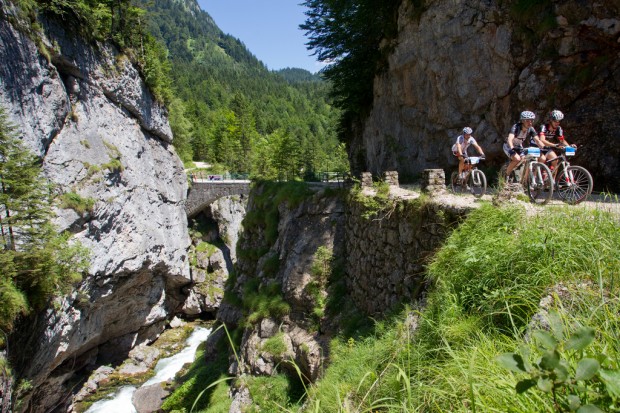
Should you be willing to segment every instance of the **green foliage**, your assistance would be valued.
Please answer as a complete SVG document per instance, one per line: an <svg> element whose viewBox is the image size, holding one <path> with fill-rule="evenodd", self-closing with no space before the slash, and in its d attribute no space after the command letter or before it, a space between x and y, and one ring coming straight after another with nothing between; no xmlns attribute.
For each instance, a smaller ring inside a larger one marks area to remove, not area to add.
<svg viewBox="0 0 620 413"><path fill-rule="evenodd" d="M266 352L274 356L278 357L284 354L288 350L284 341L284 333L281 332L269 338L263 343L261 347L261 351Z"/></svg>
<svg viewBox="0 0 620 413"><path fill-rule="evenodd" d="M389 216L395 209L397 203L395 198L389 198L389 186L385 181L373 182L373 194L367 194L357 185L351 193L351 201L360 204L363 210L362 217L367 220L382 219Z"/></svg>
<svg viewBox="0 0 620 413"><path fill-rule="evenodd" d="M523 346L520 352L504 353L498 357L498 362L504 367L516 373L524 373L528 377L517 382L515 389L520 394L535 388L546 393L550 393L557 411L602 412L597 406L620 406L620 369L612 367L616 363L603 353L586 354L586 350L595 339L595 329L583 326L567 334L560 315L557 311L551 311L549 315L550 330L535 330L532 334L534 340L530 346ZM601 363L608 364L610 368L604 368ZM535 354L530 353L533 346Z"/></svg>
<svg viewBox="0 0 620 413"><path fill-rule="evenodd" d="M91 213L95 203L95 199L91 198L83 198L78 194L74 192L69 192L67 193L63 193L60 197L60 207L66 209L72 209L82 216L87 212Z"/></svg>
<svg viewBox="0 0 620 413"><path fill-rule="evenodd" d="M252 279L244 285L243 298L243 304L246 323L250 325L256 324L265 318L271 318L278 319L290 313L290 305L283 299L281 285L275 282L268 284L261 284L259 279Z"/></svg>
<svg viewBox="0 0 620 413"><path fill-rule="evenodd" d="M40 161L21 145L16 128L8 122L4 109L0 108L0 266L3 270L0 274L0 329L10 332L17 317L27 314L32 310L41 310L54 295L68 292L72 285L81 279L81 275L87 268L88 253L81 245L70 242L70 234L58 235L50 223L51 217L52 192L47 182L40 174Z"/></svg>
<svg viewBox="0 0 620 413"><path fill-rule="evenodd" d="M353 336L341 334L330 345L330 364L320 381L310 388L302 411L370 411L537 412L568 411L570 406L587 412L586 404L596 405L602 411L616 411L618 407L617 369L620 356L618 278L620 259L617 253L620 242L616 218L596 211L554 208L538 216L528 216L519 208L498 209L483 206L468 217L439 250L429 269L429 279L434 283L424 310L405 309L398 317L375 325L370 334ZM533 320L539 320L540 304L542 297L562 318L561 328L557 315L550 316L551 321L542 322L546 332L541 332ZM557 405L551 392L528 390L515 395L515 389L524 390L534 375L544 389L549 389L549 378L554 375ZM497 361L497 355L506 353L502 358L517 371L511 376ZM568 373L562 383L556 370L561 365L567 366ZM534 337L524 344L524 337Z"/></svg>
<svg viewBox="0 0 620 413"><path fill-rule="evenodd" d="M39 30L40 26L36 21L37 11L62 21L63 25L71 27L77 34L90 40L113 41L122 50L132 57L132 61L138 65L146 83L149 87L155 98L161 102L169 102L173 96L170 81L170 68L165 48L159 43L146 30L145 9L136 6L134 0L48 0L36 2L29 0L13 0L31 20L31 32L37 43L41 52L51 61L50 51L40 40Z"/></svg>
<svg viewBox="0 0 620 413"><path fill-rule="evenodd" d="M308 33L308 45L320 61L333 62L323 70L323 74L334 86L332 93L337 107L343 110L341 125L345 134L351 126L349 122L359 120L362 114L368 111L372 103L372 88L374 76L386 66L387 56L397 32L397 12L400 1L362 0L346 2L330 0L307 0L303 3L308 9L306 22L299 27Z"/></svg>
<svg viewBox="0 0 620 413"><path fill-rule="evenodd" d="M174 145L184 161L191 159L223 164L227 170L237 173L249 173L254 179L298 179L309 173L324 170L348 171L348 164L344 147L339 145L335 129L339 113L328 100L330 85L317 76L300 69L287 69L277 72L269 72L245 47L239 40L220 31L206 12L187 7L183 2L156 0L142 3L148 10L149 32L168 47L170 63L176 68L170 75L170 80L183 107L177 102L171 110L171 124L175 137Z"/></svg>

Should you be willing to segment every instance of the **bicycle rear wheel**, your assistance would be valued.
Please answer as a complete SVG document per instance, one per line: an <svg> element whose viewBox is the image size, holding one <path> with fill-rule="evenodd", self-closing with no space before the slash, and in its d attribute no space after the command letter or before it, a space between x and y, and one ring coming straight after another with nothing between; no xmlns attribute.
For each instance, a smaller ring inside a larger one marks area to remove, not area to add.
<svg viewBox="0 0 620 413"><path fill-rule="evenodd" d="M550 169L542 163L538 162L531 162L532 171L527 178L527 192L531 201L536 204L543 205L549 202L553 194L553 181Z"/></svg>
<svg viewBox="0 0 620 413"><path fill-rule="evenodd" d="M468 181L469 189L474 196L474 197L478 198L482 197L485 193L487 184L485 174L481 171L476 169L471 172Z"/></svg>
<svg viewBox="0 0 620 413"><path fill-rule="evenodd" d="M569 166L563 169L558 176L557 188L557 192L560 198L565 202L572 205L577 204L585 200L592 191L593 184L593 180L590 173L585 168L578 166Z"/></svg>
<svg viewBox="0 0 620 413"><path fill-rule="evenodd" d="M459 180L459 175L457 171L456 171L451 174L451 178L450 180L451 184L451 188L454 194L459 194L463 193L464 189L462 184Z"/></svg>

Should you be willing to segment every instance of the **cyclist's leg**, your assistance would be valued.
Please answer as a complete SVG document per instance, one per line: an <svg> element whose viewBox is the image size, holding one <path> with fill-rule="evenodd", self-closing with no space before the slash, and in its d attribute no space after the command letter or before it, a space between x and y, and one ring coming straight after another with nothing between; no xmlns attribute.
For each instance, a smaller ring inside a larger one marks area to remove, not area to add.
<svg viewBox="0 0 620 413"><path fill-rule="evenodd" d="M504 177L507 182L514 168L517 166L521 159L519 155L515 153L515 154L511 155L509 151L510 151L510 149L507 144L503 144L503 150L505 154L509 159L510 160L506 170L506 176Z"/></svg>

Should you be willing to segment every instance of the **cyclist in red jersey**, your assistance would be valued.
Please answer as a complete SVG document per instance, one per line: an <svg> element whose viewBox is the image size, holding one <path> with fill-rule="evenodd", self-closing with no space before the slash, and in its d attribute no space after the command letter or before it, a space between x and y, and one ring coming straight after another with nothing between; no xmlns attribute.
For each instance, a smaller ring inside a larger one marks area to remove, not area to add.
<svg viewBox="0 0 620 413"><path fill-rule="evenodd" d="M552 161L556 161L551 163L550 168L553 170L557 165L557 154L550 148L558 148L568 146L576 147L576 145L571 145L565 140L563 129L560 125L560 123L564 116L562 112L558 110L554 110L549 113L549 122L541 125L539 130L538 137L542 144L545 145L541 152L545 154L547 160Z"/></svg>

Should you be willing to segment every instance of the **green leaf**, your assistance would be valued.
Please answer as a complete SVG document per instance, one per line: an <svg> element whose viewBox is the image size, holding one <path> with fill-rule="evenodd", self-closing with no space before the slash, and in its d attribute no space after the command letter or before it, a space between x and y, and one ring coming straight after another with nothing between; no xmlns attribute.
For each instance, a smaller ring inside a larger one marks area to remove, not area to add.
<svg viewBox="0 0 620 413"><path fill-rule="evenodd" d="M538 342L542 348L549 350L555 350L558 344L557 340L548 332L543 330L538 330L533 332L533 336Z"/></svg>
<svg viewBox="0 0 620 413"><path fill-rule="evenodd" d="M503 367L515 372L526 372L523 361L521 355L514 353L503 353L496 358L496 361Z"/></svg>
<svg viewBox="0 0 620 413"><path fill-rule="evenodd" d="M553 370L556 376L556 382L564 382L568 379L569 375L569 372L566 366L565 366L560 363L557 367Z"/></svg>
<svg viewBox="0 0 620 413"><path fill-rule="evenodd" d="M560 341L564 339L564 329L562 320L558 311L556 310L550 310L548 320L553 335L556 340Z"/></svg>
<svg viewBox="0 0 620 413"><path fill-rule="evenodd" d="M546 378L539 377L537 384L539 389L545 392L551 392L553 385L552 381Z"/></svg>
<svg viewBox="0 0 620 413"><path fill-rule="evenodd" d="M574 411L578 409L581 405L581 401L578 395L569 395L568 397L568 401L569 409L572 411Z"/></svg>
<svg viewBox="0 0 620 413"><path fill-rule="evenodd" d="M526 379L518 382L515 387L517 394L521 394L525 392L529 389L537 384L535 380L531 379Z"/></svg>
<svg viewBox="0 0 620 413"><path fill-rule="evenodd" d="M560 365L560 354L556 351L548 351L543 354L539 363L539 367L545 370L551 371Z"/></svg>
<svg viewBox="0 0 620 413"><path fill-rule="evenodd" d="M576 380L588 380L592 378L599 370L600 366L599 362L595 359L591 358L584 358L579 361L577 367L575 377Z"/></svg>
<svg viewBox="0 0 620 413"><path fill-rule="evenodd" d="M604 411L593 405L583 405L585 406L581 406L577 411L577 413L604 413Z"/></svg>
<svg viewBox="0 0 620 413"><path fill-rule="evenodd" d="M620 370L615 370L601 369L599 373L602 380L605 384L610 395L620 399Z"/></svg>
<svg viewBox="0 0 620 413"><path fill-rule="evenodd" d="M584 349L594 340L595 334L595 330L590 327L581 327L575 331L567 341L565 345L565 350L570 350L579 351Z"/></svg>

